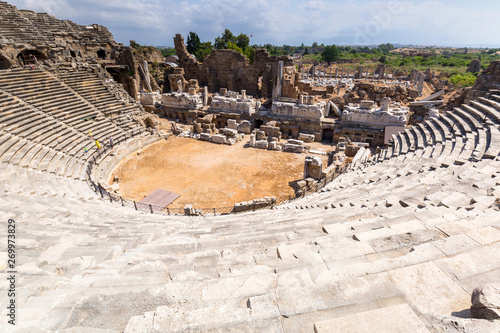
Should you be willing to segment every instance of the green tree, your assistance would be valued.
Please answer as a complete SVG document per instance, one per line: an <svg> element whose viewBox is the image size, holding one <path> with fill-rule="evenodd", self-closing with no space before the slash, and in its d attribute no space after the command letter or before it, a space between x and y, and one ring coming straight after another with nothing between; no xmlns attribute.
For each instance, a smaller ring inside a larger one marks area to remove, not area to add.
<svg viewBox="0 0 500 333"><path fill-rule="evenodd" d="M312 47L312 49L316 49L318 47L318 43L317 42L313 42Z"/></svg>
<svg viewBox="0 0 500 333"><path fill-rule="evenodd" d="M339 60L340 55L340 51L336 45L330 45L325 47L325 48L321 53L321 57L322 61L328 62L328 64L335 61L335 62Z"/></svg>
<svg viewBox="0 0 500 333"><path fill-rule="evenodd" d="M242 33L236 37L235 40L235 44L240 48L243 50L248 47L250 42L250 38L245 34Z"/></svg>
<svg viewBox="0 0 500 333"><path fill-rule="evenodd" d="M201 46L201 42L199 37L196 33L192 32L189 32L189 34L187 40L186 48L189 53L194 54L195 54L199 47Z"/></svg>
<svg viewBox="0 0 500 333"><path fill-rule="evenodd" d="M378 45L377 50L381 53L386 54L390 54L388 53L396 48L392 45L393 44L388 43L384 44Z"/></svg>
<svg viewBox="0 0 500 333"><path fill-rule="evenodd" d="M305 55L309 54L308 49L309 48L305 47L303 55Z"/></svg>
<svg viewBox="0 0 500 333"><path fill-rule="evenodd" d="M211 42L202 42L194 54L198 61L203 62L204 58L209 55L210 55L213 47Z"/></svg>
<svg viewBox="0 0 500 333"><path fill-rule="evenodd" d="M227 44L230 42L234 44L236 44L236 39L232 32L228 29L225 29L224 34L223 32L222 36L216 38L215 41L214 45L216 49L223 49L227 48Z"/></svg>

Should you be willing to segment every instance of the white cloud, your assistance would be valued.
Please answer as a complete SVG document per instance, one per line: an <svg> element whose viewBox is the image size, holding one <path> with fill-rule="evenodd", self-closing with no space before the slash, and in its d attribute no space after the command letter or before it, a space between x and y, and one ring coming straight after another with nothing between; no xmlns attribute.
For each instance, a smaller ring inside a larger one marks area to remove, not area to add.
<svg viewBox="0 0 500 333"><path fill-rule="evenodd" d="M408 1L382 1L360 0L339 1L319 0L258 0L254 1L232 0L197 0L193 1L155 0L8 0L20 8L46 12L62 19L69 19L81 24L97 23L108 27L118 41L126 43L132 39L142 44L163 45L172 45L175 32L186 36L189 31L197 32L203 41L212 41L228 27L235 34L243 33L254 34L254 43L294 44L318 42L327 44L338 43L376 43L394 42L428 44L438 44L499 43L495 33L500 30L500 20L496 18L500 5L497 1L484 0L489 4L478 5L464 0ZM363 33L365 38L359 38Z"/></svg>

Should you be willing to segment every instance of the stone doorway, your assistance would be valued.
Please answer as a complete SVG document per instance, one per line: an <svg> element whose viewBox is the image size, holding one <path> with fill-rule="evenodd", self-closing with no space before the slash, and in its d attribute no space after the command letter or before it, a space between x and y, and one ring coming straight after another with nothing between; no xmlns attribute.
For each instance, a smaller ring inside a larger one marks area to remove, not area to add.
<svg viewBox="0 0 500 333"><path fill-rule="evenodd" d="M333 142L333 137L334 137L333 133L333 129L324 129L323 132L322 137L322 141Z"/></svg>

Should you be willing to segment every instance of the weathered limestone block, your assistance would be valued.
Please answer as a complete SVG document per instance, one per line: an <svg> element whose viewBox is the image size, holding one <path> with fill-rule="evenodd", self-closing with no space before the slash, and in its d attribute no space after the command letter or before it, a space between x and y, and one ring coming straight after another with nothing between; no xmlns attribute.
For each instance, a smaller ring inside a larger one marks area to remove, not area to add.
<svg viewBox="0 0 500 333"><path fill-rule="evenodd" d="M472 294L471 299L472 305L470 309L471 311L471 315L473 318L484 319L490 319L488 320L496 319L500 319L500 284L496 283L497 284L492 284L475 288Z"/></svg>
<svg viewBox="0 0 500 333"><path fill-rule="evenodd" d="M286 152L300 153L304 152L304 147L303 145L299 145L287 143L284 147L283 150Z"/></svg>
<svg viewBox="0 0 500 333"><path fill-rule="evenodd" d="M259 140L255 142L255 147L261 149L268 149L268 146L269 144L267 140Z"/></svg>
<svg viewBox="0 0 500 333"><path fill-rule="evenodd" d="M385 111L374 109L369 109L358 107L360 106L349 105L344 108L341 119L342 123L364 124L372 126L383 127L390 125L391 126L404 126L408 123L409 109L405 107L398 107Z"/></svg>
<svg viewBox="0 0 500 333"><path fill-rule="evenodd" d="M305 160L304 167L304 179L311 178L317 180L321 179L322 173L322 169L323 165L322 161L320 157L312 156L307 156Z"/></svg>
<svg viewBox="0 0 500 333"><path fill-rule="evenodd" d="M210 141L212 137L212 135L208 133L200 133L200 138L198 138L202 141Z"/></svg>
<svg viewBox="0 0 500 333"><path fill-rule="evenodd" d="M146 105L154 105L162 100L162 96L157 92L141 92L141 104Z"/></svg>
<svg viewBox="0 0 500 333"><path fill-rule="evenodd" d="M314 119L321 119L325 116L326 112L326 102L323 101L318 103L309 104L305 104L285 102L274 101L271 109L271 113L278 116L297 117L301 118ZM313 96L307 96L310 97L315 97Z"/></svg>
<svg viewBox="0 0 500 333"><path fill-rule="evenodd" d="M251 122L247 120L245 120L241 122L237 125L237 128L238 132L248 134L252 133L251 132Z"/></svg>
<svg viewBox="0 0 500 333"><path fill-rule="evenodd" d="M210 106L210 112L217 112L236 113L244 115L250 115L256 112L257 108L256 100L249 96L245 94L244 98L236 92L229 91L222 95L222 88L221 91L221 95L217 96L213 96Z"/></svg>
<svg viewBox="0 0 500 333"><path fill-rule="evenodd" d="M258 141L263 140L265 137L265 132L261 130L256 130L255 133L257 142Z"/></svg>
<svg viewBox="0 0 500 333"><path fill-rule="evenodd" d="M290 139L288 140L287 141L288 144L297 145L303 145L304 142L301 140Z"/></svg>
<svg viewBox="0 0 500 333"><path fill-rule="evenodd" d="M268 146L268 149L271 150L275 150L277 145L276 142L277 141L271 141Z"/></svg>
<svg viewBox="0 0 500 333"><path fill-rule="evenodd" d="M184 206L184 211L185 215L190 216L191 216L196 214L195 210L191 204L188 204Z"/></svg>
<svg viewBox="0 0 500 333"><path fill-rule="evenodd" d="M311 134L299 133L299 137L298 139L304 142L314 142L315 140L315 136Z"/></svg>
<svg viewBox="0 0 500 333"><path fill-rule="evenodd" d="M173 93L162 94L162 98L163 106L173 108L188 109L192 110L201 109L203 106L201 95L190 95L187 93L183 93L171 92Z"/></svg>
<svg viewBox="0 0 500 333"><path fill-rule="evenodd" d="M360 108L366 109L370 109L374 107L374 102L370 100L364 100L360 102Z"/></svg>
<svg viewBox="0 0 500 333"><path fill-rule="evenodd" d="M227 142L227 140L226 136L220 134L216 134L212 136L211 141L215 143L224 144L228 143Z"/></svg>
<svg viewBox="0 0 500 333"><path fill-rule="evenodd" d="M264 198L254 199L254 200L237 203L234 206L233 211L236 212L246 211L256 209L267 207L271 206L276 203L276 197L262 197Z"/></svg>
<svg viewBox="0 0 500 333"><path fill-rule="evenodd" d="M237 130L238 125L237 124L236 120L234 119L228 119L227 122L227 128L228 128L232 129Z"/></svg>
<svg viewBox="0 0 500 333"><path fill-rule="evenodd" d="M249 143L250 147L255 147L256 139L256 138L255 134L250 134L250 138Z"/></svg>
<svg viewBox="0 0 500 333"><path fill-rule="evenodd" d="M227 136L234 137L236 137L238 135L238 131L235 129L228 128L224 128L223 130L223 134Z"/></svg>

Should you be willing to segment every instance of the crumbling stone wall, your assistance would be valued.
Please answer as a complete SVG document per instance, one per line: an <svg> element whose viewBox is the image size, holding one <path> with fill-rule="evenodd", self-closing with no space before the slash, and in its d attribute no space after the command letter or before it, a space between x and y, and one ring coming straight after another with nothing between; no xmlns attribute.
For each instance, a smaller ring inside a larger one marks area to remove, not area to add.
<svg viewBox="0 0 500 333"><path fill-rule="evenodd" d="M273 84L278 72L278 62L283 61L285 67L294 66L292 59L286 56L270 56L266 50L260 49L255 52L254 64L250 65L249 59L235 50L218 50L214 49L210 55L204 59L203 63L198 62L193 56L188 53L182 36L178 33L174 39L174 43L177 55L179 59L179 66L185 69L185 78L188 80L193 79L197 79L200 86L207 86L209 91L213 93L223 88L234 91L246 90L247 94L253 96L271 97L273 89ZM261 85L259 85L259 78L261 78Z"/></svg>
<svg viewBox="0 0 500 333"><path fill-rule="evenodd" d="M337 106L342 107L350 103L359 103L363 100L372 100L379 103L381 102L383 98L390 97L393 101L405 104L415 100L419 95L418 91L401 85L393 86L383 86L367 82L359 82L354 85L352 90L344 95L344 102Z"/></svg>
<svg viewBox="0 0 500 333"><path fill-rule="evenodd" d="M477 78L476 82L474 86L467 97L468 100L481 96L483 96L491 89L500 89L500 61L492 61L489 65Z"/></svg>

